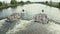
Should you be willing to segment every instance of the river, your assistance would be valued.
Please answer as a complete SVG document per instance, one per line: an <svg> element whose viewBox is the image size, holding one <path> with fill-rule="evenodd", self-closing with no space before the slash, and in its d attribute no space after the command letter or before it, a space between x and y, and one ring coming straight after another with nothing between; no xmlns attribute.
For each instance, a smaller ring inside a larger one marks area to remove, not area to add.
<svg viewBox="0 0 60 34"><path fill-rule="evenodd" d="M39 23L41 24L33 22L35 20L33 20L35 15L39 13L41 13L42 9L44 9L44 13L48 16L48 18L52 19L60 23L60 9L52 7L46 5L40 4L27 4L29 5L20 6L14 7L16 8L10 8L12 7L5 9L1 10L0 13L0 18L4 18L11 15L11 14L16 13L20 13L22 10L23 8L25 11L24 20L19 21L12 23L8 22L10 23L5 22L4 20L0 20L0 33L3 34L41 34L39 33L44 34L60 34L60 33L59 29L60 31L59 27L60 29L60 25L53 23L55 22L51 22L48 24L43 24ZM28 21L29 20L31 21ZM5 25L4 26L4 24L5 24ZM1 32L1 30L2 30L2 31Z"/></svg>
<svg viewBox="0 0 60 34"><path fill-rule="evenodd" d="M24 6L17 6L18 7L12 8L10 7L10 8L4 9L0 11L0 20L1 18L4 18L11 15L12 14L17 12L17 13L20 13L22 11L23 8L25 10L25 13L29 14L27 16L31 16L26 18L33 18L32 16L38 13L41 13L42 9L45 11L45 13L49 16L49 18L53 19L53 20L60 22L60 9L57 8L54 8L54 7L50 7L46 5L43 5L43 4L28 4L28 5L24 5ZM26 17L26 16L25 17Z"/></svg>

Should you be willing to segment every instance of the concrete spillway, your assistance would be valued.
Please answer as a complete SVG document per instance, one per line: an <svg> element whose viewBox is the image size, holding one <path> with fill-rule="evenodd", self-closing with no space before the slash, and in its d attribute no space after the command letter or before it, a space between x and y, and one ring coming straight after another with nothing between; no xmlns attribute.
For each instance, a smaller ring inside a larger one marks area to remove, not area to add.
<svg viewBox="0 0 60 34"><path fill-rule="evenodd" d="M24 20L21 20L20 19L18 21L15 21L15 22L6 22L5 19L2 20L0 20L0 34L60 34L60 25L55 23L55 22L51 21L48 24L42 24L42 23L34 22L34 17L36 14L41 13L41 10L44 9L46 14L47 14L48 17L51 19L55 20L55 21L60 22L60 19L59 19L60 18L59 15L60 15L60 12L59 12L60 10L56 8L54 8L53 7L51 8L49 6L43 5L42 4L29 4L29 5L24 5L23 7L20 7L19 5L17 9L15 9L14 11L17 11L15 13L17 12L19 13L20 11L19 10L22 8L22 9L25 9L25 13L23 18L24 18ZM4 13L4 10L3 13L0 14L1 16L0 17L2 16L3 18L5 15L8 16ZM29 21L28 19L30 19ZM7 13L8 14L9 12ZM3 17L2 14L3 14ZM7 11L7 10L6 10ZM4 13L4 14L3 13ZM25 20L26 19L26 20Z"/></svg>

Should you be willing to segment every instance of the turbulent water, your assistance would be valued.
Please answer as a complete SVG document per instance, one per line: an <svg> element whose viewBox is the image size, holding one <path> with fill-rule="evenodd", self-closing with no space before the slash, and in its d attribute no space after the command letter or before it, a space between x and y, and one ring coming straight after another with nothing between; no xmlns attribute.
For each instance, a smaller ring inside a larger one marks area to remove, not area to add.
<svg viewBox="0 0 60 34"><path fill-rule="evenodd" d="M29 5L24 5L23 7L19 6L17 8L11 9L11 8L5 9L3 10L3 12L1 12L1 14L0 14L1 16L0 17L5 17L8 16L14 13L20 13L23 8L25 10L25 13L23 17L23 20L20 19L18 21L15 21L15 22L6 22L5 20L7 19L0 20L0 34L60 34L60 25L59 24L57 24L55 22L51 21L48 24L37 23L37 22L34 22L34 17L36 14L41 13L41 11L43 9L45 10L45 14L47 14L48 18L55 20L55 21L57 21L58 23L60 23L60 19L59 19L60 17L59 17L60 15L59 15L60 14L59 11L60 11L59 9L51 7L42 4L29 4ZM8 12L5 12L5 11L8 11ZM9 10L11 10L9 11ZM5 16L5 15L7 15ZM4 12L5 12L5 13ZM6 14L7 13L7 14Z"/></svg>

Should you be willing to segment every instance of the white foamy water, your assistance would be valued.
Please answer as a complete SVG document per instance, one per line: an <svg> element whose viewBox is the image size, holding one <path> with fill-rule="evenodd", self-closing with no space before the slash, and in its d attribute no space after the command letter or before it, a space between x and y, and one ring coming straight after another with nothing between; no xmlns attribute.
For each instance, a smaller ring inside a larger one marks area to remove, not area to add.
<svg viewBox="0 0 60 34"><path fill-rule="evenodd" d="M2 20L0 20L0 29L2 25L2 24L6 22L5 21L6 19Z"/></svg>
<svg viewBox="0 0 60 34"><path fill-rule="evenodd" d="M20 20L22 21L18 23L20 24L15 25L15 27L11 30L10 30L5 34L60 34L60 25L56 24L52 22L50 22L47 24L45 24L34 22L31 20L32 21Z"/></svg>

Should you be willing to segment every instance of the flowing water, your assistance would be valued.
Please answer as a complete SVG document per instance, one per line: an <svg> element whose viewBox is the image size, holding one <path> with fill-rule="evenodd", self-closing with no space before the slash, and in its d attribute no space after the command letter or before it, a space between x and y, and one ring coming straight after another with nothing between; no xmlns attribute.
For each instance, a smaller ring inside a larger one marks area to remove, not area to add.
<svg viewBox="0 0 60 34"><path fill-rule="evenodd" d="M60 34L60 30L59 32L60 28L60 25L58 24L53 23L55 22L50 22L47 24L38 23L34 22L34 16L39 13L41 13L41 12L43 8L45 12L44 12L48 17L49 18L54 20L58 22L59 24L60 22L60 9L52 7L46 6L48 5L38 4L30 4L22 6L18 6L14 8L9 7L11 8L4 9L0 11L0 19L4 18L13 14L14 13L18 13L22 12L22 9L26 10L25 11L23 18L25 19L21 20L19 19L18 21L12 22L8 22L4 21L7 19L0 20L0 34Z"/></svg>

